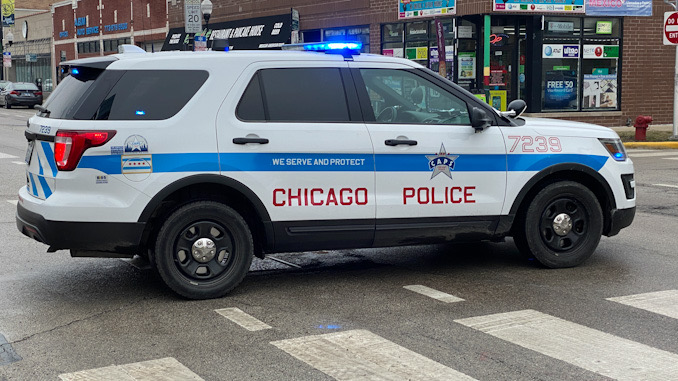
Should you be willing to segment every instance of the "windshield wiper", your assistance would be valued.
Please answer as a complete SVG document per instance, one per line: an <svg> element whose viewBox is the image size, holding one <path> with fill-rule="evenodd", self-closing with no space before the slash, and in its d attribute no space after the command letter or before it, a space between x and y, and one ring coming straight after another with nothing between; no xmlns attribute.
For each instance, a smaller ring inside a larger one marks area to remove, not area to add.
<svg viewBox="0 0 678 381"><path fill-rule="evenodd" d="M34 109L36 109L40 111L41 113L48 114L48 116L51 112L46 108L41 105L34 105Z"/></svg>

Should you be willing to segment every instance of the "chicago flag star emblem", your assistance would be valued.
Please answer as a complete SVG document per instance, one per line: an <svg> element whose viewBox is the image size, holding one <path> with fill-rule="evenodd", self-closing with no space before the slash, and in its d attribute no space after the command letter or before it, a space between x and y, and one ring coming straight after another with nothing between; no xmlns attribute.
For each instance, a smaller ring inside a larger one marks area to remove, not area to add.
<svg viewBox="0 0 678 381"><path fill-rule="evenodd" d="M443 144L441 142L441 147L439 153L435 155L426 155L426 157L429 161L429 169L433 171L431 178L432 179L441 173L452 179L451 172L454 169L455 163L454 161L460 156L456 155L449 155L446 150Z"/></svg>

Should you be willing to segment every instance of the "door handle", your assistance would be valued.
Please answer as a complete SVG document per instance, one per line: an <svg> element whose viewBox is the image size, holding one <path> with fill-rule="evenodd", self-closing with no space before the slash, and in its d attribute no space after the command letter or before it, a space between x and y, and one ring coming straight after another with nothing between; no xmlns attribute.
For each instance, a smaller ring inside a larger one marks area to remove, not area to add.
<svg viewBox="0 0 678 381"><path fill-rule="evenodd" d="M389 146L405 145L409 145L412 146L417 145L417 141L415 140L407 140L391 139L387 139L386 141L385 139L385 144Z"/></svg>
<svg viewBox="0 0 678 381"><path fill-rule="evenodd" d="M233 138L233 143L236 144L242 145L250 143L263 144L268 144L269 140L265 138L245 138L239 137L241 138Z"/></svg>

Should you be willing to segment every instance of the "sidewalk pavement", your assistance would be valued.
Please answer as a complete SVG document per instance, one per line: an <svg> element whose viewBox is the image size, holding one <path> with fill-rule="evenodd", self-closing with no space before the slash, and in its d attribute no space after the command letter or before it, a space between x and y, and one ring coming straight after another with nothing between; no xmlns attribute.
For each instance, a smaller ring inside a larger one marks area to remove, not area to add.
<svg viewBox="0 0 678 381"><path fill-rule="evenodd" d="M624 146L627 148L637 148L660 149L678 149L678 141L665 141L661 142L624 142ZM648 128L648 130L657 131L666 131L670 132L673 131L673 124L661 124L655 125L651 124ZM631 126L632 127L613 127L611 128L617 132L635 132L635 128Z"/></svg>

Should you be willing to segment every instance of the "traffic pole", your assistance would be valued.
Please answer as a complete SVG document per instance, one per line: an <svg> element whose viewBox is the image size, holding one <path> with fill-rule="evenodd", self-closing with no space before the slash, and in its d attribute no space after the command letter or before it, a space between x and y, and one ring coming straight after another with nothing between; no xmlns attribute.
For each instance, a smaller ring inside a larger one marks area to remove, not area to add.
<svg viewBox="0 0 678 381"><path fill-rule="evenodd" d="M678 45L676 45L676 49L674 69L674 98L673 117L672 136L668 139L673 140L678 140ZM667 0L664 0L665 3L673 7L674 11L678 11L678 0L675 0L675 2L671 2Z"/></svg>

